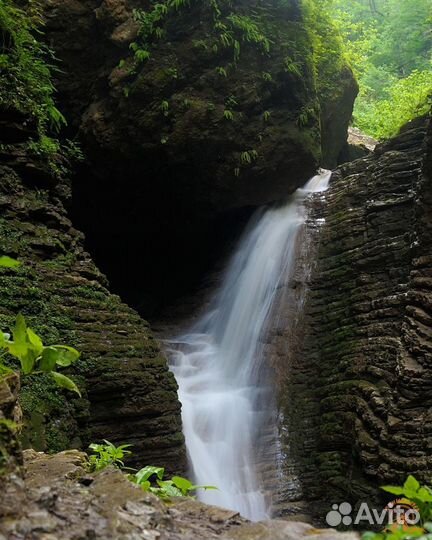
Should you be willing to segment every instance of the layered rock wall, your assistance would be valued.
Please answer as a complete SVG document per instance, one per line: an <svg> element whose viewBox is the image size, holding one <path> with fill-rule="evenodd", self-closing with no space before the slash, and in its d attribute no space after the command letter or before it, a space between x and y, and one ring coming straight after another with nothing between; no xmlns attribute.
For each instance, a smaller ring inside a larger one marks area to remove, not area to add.
<svg viewBox="0 0 432 540"><path fill-rule="evenodd" d="M152 463L165 465L172 470L183 471L185 459L177 386L148 324L116 296L109 293L106 280L83 247L83 235L72 226L63 204L68 198L69 189L66 182L57 180L30 155L26 145L28 136L18 115L13 138L10 132L2 131L2 151L0 157L0 251L22 261L20 269L0 269L0 328L5 331L12 327L16 313L23 312L29 325L35 329L47 344L66 343L75 346L83 353L72 375L83 392L83 399L77 399L72 394L58 390L48 377L41 375L23 378L20 400L24 411L23 443L39 450L56 450L84 446L92 440L104 439L134 444L134 462L144 464Z"/></svg>
<svg viewBox="0 0 432 540"><path fill-rule="evenodd" d="M431 147L427 132L427 123L424 119L406 127L398 137L382 145L370 156L345 165L335 171L326 197L325 224L321 230L315 269L310 277L302 330L291 343L286 357L284 387L282 392L283 432L286 436L283 459L284 474L294 488L288 495L297 511L306 508L322 520L332 503L347 501L356 504L365 500L379 505L384 503L377 486L403 481L410 472L423 482L432 480L431 355L432 351L431 208L432 178L430 174Z"/></svg>

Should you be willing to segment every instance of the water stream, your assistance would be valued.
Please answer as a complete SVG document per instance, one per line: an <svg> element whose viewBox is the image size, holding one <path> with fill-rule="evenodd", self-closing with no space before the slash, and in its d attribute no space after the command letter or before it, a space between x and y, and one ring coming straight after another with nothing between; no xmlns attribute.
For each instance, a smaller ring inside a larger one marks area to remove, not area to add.
<svg viewBox="0 0 432 540"><path fill-rule="evenodd" d="M270 502L265 495L257 466L257 450L260 438L268 426L273 408L273 395L269 369L265 361L263 342L280 283L288 277L294 266L298 233L306 218L303 202L309 193L326 190L330 177L330 171L322 171L294 194L285 206L258 211L247 228L227 269L221 284L207 311L189 331L166 342L170 365L179 385L179 397L182 404L183 426L192 475L196 483L217 485L219 490L200 492L199 498L204 502L236 510L249 519L259 520L270 516Z"/></svg>

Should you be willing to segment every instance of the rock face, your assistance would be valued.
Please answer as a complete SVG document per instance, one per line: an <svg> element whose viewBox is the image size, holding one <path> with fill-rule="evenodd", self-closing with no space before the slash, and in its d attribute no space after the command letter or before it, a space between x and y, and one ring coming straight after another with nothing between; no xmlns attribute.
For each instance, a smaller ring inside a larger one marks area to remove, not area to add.
<svg viewBox="0 0 432 540"><path fill-rule="evenodd" d="M137 540L143 538L154 540L205 540L210 539L233 540L299 540L306 538L313 540L358 540L356 533L339 533L333 530L318 530L304 523L294 522L272 521L252 525L232 511L205 505L194 500L180 498L167 505L150 493L146 493L126 479L125 475L115 469L107 469L96 475L87 475L83 467L85 455L75 451L64 452L51 457L28 450L26 454L26 478L24 482L12 478L4 491L0 511L0 540L11 538L18 540L28 538L43 540L50 538L61 538L65 540L87 539L114 540Z"/></svg>
<svg viewBox="0 0 432 540"><path fill-rule="evenodd" d="M282 402L285 419L283 427L290 445L285 447L285 473L290 482L292 507L298 511L306 508L322 520L332 503L369 501L381 507L384 500L379 494L378 485L402 482L410 472L420 480L430 483L432 474L431 389L432 317L432 192L430 128L423 119L406 127L398 137L378 147L370 156L342 166L334 172L330 189L326 194L325 223L321 230L315 270L307 278L309 285L305 310L300 330L291 324L284 332L294 332L295 339L284 357L285 373Z"/></svg>
<svg viewBox="0 0 432 540"><path fill-rule="evenodd" d="M61 106L70 123L71 133L78 129L88 160L74 182L74 219L85 232L92 252L119 292L147 315L155 302L160 304L183 290L217 255L219 244L232 237L233 228L243 225L243 217L253 207L286 197L309 178L319 163L322 145L328 162L334 162L346 139L346 131L357 87L349 70L341 75L343 81L330 106L322 107L323 145L320 130L320 106L315 90L310 41L298 0L285 1L282 8L270 1L221 3L219 15L216 2L179 3L179 8L155 24L162 37L147 36L145 46L137 35L143 27L133 15L133 8L150 11L150 5L142 0L43 0L47 38L63 65L57 84ZM130 44L150 53L150 59L134 65ZM239 28L250 15L260 38ZM262 38L271 40L268 52Z"/></svg>
<svg viewBox="0 0 432 540"><path fill-rule="evenodd" d="M0 373L0 489L4 488L2 478L9 474L19 474L20 467L22 464L22 458L21 449L16 436L19 424L22 418L22 414L21 409L18 404L18 394L20 387L19 377L13 373Z"/></svg>
<svg viewBox="0 0 432 540"><path fill-rule="evenodd" d="M83 248L83 235L73 227L63 206L69 192L68 184L57 180L39 165L37 159L26 150L27 133L23 129L20 137L8 138L7 131L1 133L2 150L0 164L0 252L20 259L22 266L18 269L0 269L0 328L5 331L11 327L17 313L23 313L29 325L39 333L46 343L68 343L82 351L82 356L72 375L83 391L83 398L79 399L60 391L43 375L24 378L20 401L24 411L24 445L32 444L38 450L58 450L85 445L92 440L103 439L133 443L136 459L141 463L158 463L162 456L169 469L181 471L184 467L185 456L176 383L146 322L107 290L107 282Z"/></svg>

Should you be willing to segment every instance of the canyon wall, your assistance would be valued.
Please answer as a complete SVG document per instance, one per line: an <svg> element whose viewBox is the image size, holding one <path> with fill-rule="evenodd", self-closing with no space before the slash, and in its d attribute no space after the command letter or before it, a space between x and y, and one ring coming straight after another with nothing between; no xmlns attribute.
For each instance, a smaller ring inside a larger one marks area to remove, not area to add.
<svg viewBox="0 0 432 540"><path fill-rule="evenodd" d="M133 444L134 463L152 463L166 465L170 470L181 471L185 468L185 454L176 381L167 368L166 361L147 323L134 311L109 292L107 281L83 247L84 235L73 227L64 207L70 199L70 188L66 181L58 179L29 152L27 144L30 137L35 136L25 118L9 109L7 127L0 134L1 149L0 158L0 251L20 260L23 265L18 269L0 269L0 327L4 332L10 329L17 313L23 313L29 325L36 330L47 344L64 343L74 346L83 353L72 374L83 393L83 399L57 389L48 375L23 376L20 400L24 413L23 442L39 450L59 451L71 447L84 447L91 441L105 438L112 441ZM0 386L0 397L7 404L9 386L2 382Z"/></svg>
<svg viewBox="0 0 432 540"><path fill-rule="evenodd" d="M282 384L282 488L289 503L281 506L281 513L304 512L322 520L333 503L369 501L381 507L386 498L378 490L379 485L402 482L410 472L420 480L430 482L432 477L431 387L432 319L432 222L431 129L426 118L407 125L398 137L378 146L373 155L342 166L334 171L324 207L311 202L311 217L326 217L315 246L316 260L311 273L301 276L300 287L307 289L304 314L301 321L293 320L283 330L286 340L291 340L277 360ZM299 284L294 282L291 287L294 292Z"/></svg>

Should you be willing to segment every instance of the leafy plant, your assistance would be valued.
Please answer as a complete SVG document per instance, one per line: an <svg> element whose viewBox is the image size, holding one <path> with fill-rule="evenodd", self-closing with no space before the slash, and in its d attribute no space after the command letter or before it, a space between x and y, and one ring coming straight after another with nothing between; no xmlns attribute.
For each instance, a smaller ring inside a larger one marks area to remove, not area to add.
<svg viewBox="0 0 432 540"><path fill-rule="evenodd" d="M273 79L271 73L267 72L262 72L262 74L261 75L263 80L267 82L271 82Z"/></svg>
<svg viewBox="0 0 432 540"><path fill-rule="evenodd" d="M205 486L195 485L187 479L179 476L174 476L169 480L163 480L165 469L160 467L146 466L133 475L128 475L131 481L141 486L144 491L148 491L163 499L169 499L172 497L180 497L184 496L188 497L198 489L206 489L204 490L218 489L214 486ZM156 485L152 485L151 479L154 478Z"/></svg>
<svg viewBox="0 0 432 540"><path fill-rule="evenodd" d="M410 540L414 539L425 540L432 540L432 523L425 523L423 527L408 526L400 526L380 532L367 532L362 535L362 540Z"/></svg>
<svg viewBox="0 0 432 540"><path fill-rule="evenodd" d="M264 110L263 117L264 121L266 122L270 119L271 113L271 112L266 110L265 112Z"/></svg>
<svg viewBox="0 0 432 540"><path fill-rule="evenodd" d="M0 256L0 267L11 268L16 268L22 265L21 264L21 263L15 259L12 258L8 256Z"/></svg>
<svg viewBox="0 0 432 540"><path fill-rule="evenodd" d="M423 525L405 526L407 525L392 526L381 532L367 532L362 536L362 540L410 540L414 538L418 538L422 540L432 540L432 489L427 486L421 486L414 476L409 475L403 486L391 486L393 485L381 486L383 490L394 495L407 499L416 505L419 511Z"/></svg>
<svg viewBox="0 0 432 540"><path fill-rule="evenodd" d="M231 110L227 109L225 109L223 115L226 120L228 120L232 121L234 118L233 112Z"/></svg>
<svg viewBox="0 0 432 540"><path fill-rule="evenodd" d="M105 444L98 444L94 443L90 444L89 448L94 454L89 456L88 465L89 472L99 471L109 466L113 466L122 469L125 467L123 460L126 456L131 454L131 451L127 450L131 445L127 444L116 446L107 440L103 440Z"/></svg>
<svg viewBox="0 0 432 540"><path fill-rule="evenodd" d="M161 103L160 107L162 112L163 112L164 116L168 116L169 112L169 102L165 100L164 99Z"/></svg>
<svg viewBox="0 0 432 540"><path fill-rule="evenodd" d="M250 164L258 158L258 154L256 150L252 149L252 150L242 152L240 156L240 159L241 163L246 164Z"/></svg>
<svg viewBox="0 0 432 540"><path fill-rule="evenodd" d="M227 73L226 69L220 66L217 66L215 69L216 71L220 76L227 77Z"/></svg>
<svg viewBox="0 0 432 540"><path fill-rule="evenodd" d="M427 486L421 486L419 482L411 475L409 475L403 486L383 486L381 489L391 494L405 497L416 504L424 521L428 521L432 520L432 489Z"/></svg>
<svg viewBox="0 0 432 540"><path fill-rule="evenodd" d="M0 45L0 104L32 115L37 121L38 129L41 134L46 134L47 129L51 128L58 131L66 122L63 116L55 105L53 97L55 90L51 78L53 67L49 63L53 56L52 52L33 36L39 33L42 25L42 16L38 10L34 11L32 18L24 11L16 7L15 3L10 0L1 0L0 5L0 30L2 37Z"/></svg>
<svg viewBox="0 0 432 540"><path fill-rule="evenodd" d="M58 386L74 392L81 396L79 389L73 381L68 377L56 371L56 367L68 367L78 360L80 353L73 348L65 345L55 345L45 346L39 336L31 329L27 327L24 317L20 313L17 317L15 326L12 333L12 339L9 333L0 332L0 349L4 350L3 356L9 354L19 360L23 375L30 375L44 373L50 374Z"/></svg>

